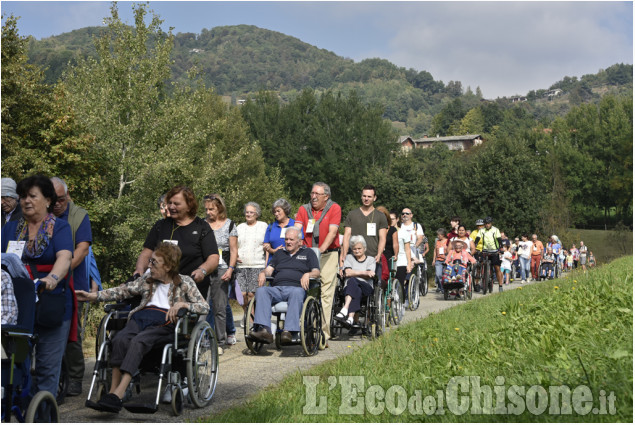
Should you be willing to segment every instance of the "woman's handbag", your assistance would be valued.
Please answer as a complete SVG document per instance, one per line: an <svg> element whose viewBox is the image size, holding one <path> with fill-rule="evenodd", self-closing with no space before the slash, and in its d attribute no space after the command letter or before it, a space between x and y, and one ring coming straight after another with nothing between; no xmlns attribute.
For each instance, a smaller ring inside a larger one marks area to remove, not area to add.
<svg viewBox="0 0 635 425"><path fill-rule="evenodd" d="M65 293L66 289L65 287L61 293L52 293L49 291L42 291L38 296L38 301L36 305L36 324L41 327L50 328L55 328L61 326L62 324L65 312L66 297Z"/></svg>

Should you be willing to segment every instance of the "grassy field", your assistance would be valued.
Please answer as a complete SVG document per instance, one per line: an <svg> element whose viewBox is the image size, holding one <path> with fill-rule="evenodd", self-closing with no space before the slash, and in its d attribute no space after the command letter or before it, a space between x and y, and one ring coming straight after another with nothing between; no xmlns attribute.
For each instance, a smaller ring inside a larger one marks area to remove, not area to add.
<svg viewBox="0 0 635 425"><path fill-rule="evenodd" d="M200 420L207 422L555 422L633 422L633 257L625 257L585 274L573 272L561 280L538 283L470 302L398 328L376 341L353 351L350 355L287 378L279 385L262 392L240 407ZM559 391L571 390L572 397L564 395L564 405L553 398L552 386L560 386ZM486 403L489 390L492 402ZM470 396L482 395L482 401ZM484 406L493 409L479 411Z"/></svg>

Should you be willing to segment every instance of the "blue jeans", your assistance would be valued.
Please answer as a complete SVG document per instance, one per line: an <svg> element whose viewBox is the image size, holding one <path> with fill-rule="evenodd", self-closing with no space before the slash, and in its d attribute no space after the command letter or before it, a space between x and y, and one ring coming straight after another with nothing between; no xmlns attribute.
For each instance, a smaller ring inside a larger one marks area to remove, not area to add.
<svg viewBox="0 0 635 425"><path fill-rule="evenodd" d="M521 280L527 280L530 276L530 264L531 260L530 258L526 258L520 257L520 266Z"/></svg>
<svg viewBox="0 0 635 425"><path fill-rule="evenodd" d="M235 335L236 331L232 309L228 303L226 307L226 331L227 335ZM211 305L207 318L207 321L213 329L215 325L214 313Z"/></svg>
<svg viewBox="0 0 635 425"><path fill-rule="evenodd" d="M286 301L288 305L284 326L284 330L291 332L300 331L300 319L301 311L306 294L306 292L302 287L290 286L278 286L274 287L265 286L257 288L255 295L256 302L254 323L263 326L271 327L272 306L279 302Z"/></svg>
<svg viewBox="0 0 635 425"><path fill-rule="evenodd" d="M48 391L55 396L58 391L62 362L70 330L71 318L62 322L61 326L56 328L47 328L36 325L35 332L38 336L35 358L36 366L33 378L33 384L30 390L31 395L35 395L38 391Z"/></svg>
<svg viewBox="0 0 635 425"><path fill-rule="evenodd" d="M436 261L435 262L435 281L438 287L441 285L443 272L445 266L443 262L438 260Z"/></svg>

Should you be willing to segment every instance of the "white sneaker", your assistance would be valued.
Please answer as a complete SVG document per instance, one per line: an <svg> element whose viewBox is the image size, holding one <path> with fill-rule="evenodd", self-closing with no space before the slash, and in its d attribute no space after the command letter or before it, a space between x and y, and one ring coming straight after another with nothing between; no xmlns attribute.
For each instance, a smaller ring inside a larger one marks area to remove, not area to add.
<svg viewBox="0 0 635 425"><path fill-rule="evenodd" d="M231 335L227 336L227 344L230 345L235 345L237 342L237 340L235 335Z"/></svg>
<svg viewBox="0 0 635 425"><path fill-rule="evenodd" d="M167 404L171 403L172 399L172 394L171 396L172 390L172 386L170 385L166 386L166 387L161 399L161 402Z"/></svg>
<svg viewBox="0 0 635 425"><path fill-rule="evenodd" d="M218 349L218 354L219 356L223 355L224 352L223 348L219 346Z"/></svg>

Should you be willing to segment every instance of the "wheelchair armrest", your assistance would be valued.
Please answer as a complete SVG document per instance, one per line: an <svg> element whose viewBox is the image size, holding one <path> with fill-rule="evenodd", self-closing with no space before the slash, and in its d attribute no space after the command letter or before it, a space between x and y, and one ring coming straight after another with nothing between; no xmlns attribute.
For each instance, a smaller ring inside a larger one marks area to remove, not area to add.
<svg viewBox="0 0 635 425"><path fill-rule="evenodd" d="M310 278L309 283L309 290L316 288L320 288L321 286L321 282L320 278Z"/></svg>
<svg viewBox="0 0 635 425"><path fill-rule="evenodd" d="M177 317L181 318L185 316L189 313L189 309L187 308L181 308L177 313Z"/></svg>
<svg viewBox="0 0 635 425"><path fill-rule="evenodd" d="M115 311L119 311L123 310L129 306L129 303L123 302L120 303L112 304L108 304L104 305L104 310L107 314L108 313L114 310Z"/></svg>

